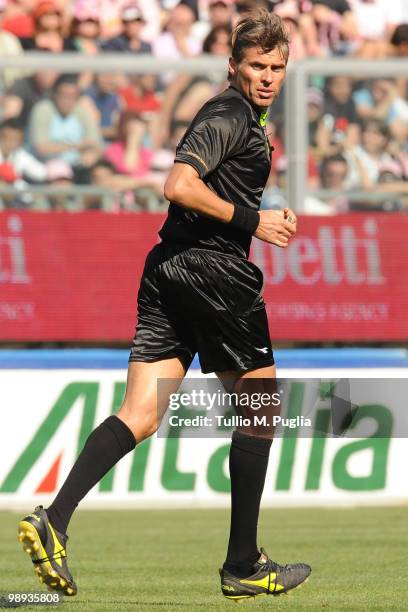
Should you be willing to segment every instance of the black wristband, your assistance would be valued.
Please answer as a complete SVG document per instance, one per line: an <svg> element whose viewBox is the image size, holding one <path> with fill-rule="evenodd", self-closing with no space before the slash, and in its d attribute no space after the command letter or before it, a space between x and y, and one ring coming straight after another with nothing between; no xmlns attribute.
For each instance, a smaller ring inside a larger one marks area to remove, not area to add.
<svg viewBox="0 0 408 612"><path fill-rule="evenodd" d="M255 232L259 224L260 218L258 211L242 206L238 205L234 205L234 212L230 224L234 227L238 229L246 231L251 234Z"/></svg>

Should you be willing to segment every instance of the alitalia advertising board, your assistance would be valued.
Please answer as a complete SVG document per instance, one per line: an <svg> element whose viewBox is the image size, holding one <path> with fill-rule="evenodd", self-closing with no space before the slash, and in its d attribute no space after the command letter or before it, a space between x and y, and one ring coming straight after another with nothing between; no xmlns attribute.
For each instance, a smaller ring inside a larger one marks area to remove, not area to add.
<svg viewBox="0 0 408 612"><path fill-rule="evenodd" d="M319 505L399 503L408 501L408 481L399 477L408 460L406 425L407 369L398 368L394 370L342 370L324 370L325 383L357 375L361 380L355 386L353 404L358 403L358 417L351 427L351 436L333 436L330 426L330 403L324 393L314 399L310 411L310 395L321 388L322 370L286 370L279 374L287 378L288 399L286 408L291 417L306 420L307 435L301 434L299 429L284 426L273 444L263 500L265 505ZM4 509L44 503L51 499L62 483L91 430L119 407L125 388L126 372L122 370L0 370L1 407L0 450L0 507ZM141 444L102 479L82 503L82 507L182 505L228 505L229 499L228 456L230 432L220 437L205 432L197 437L184 437L185 431L175 435L157 435ZM200 374L193 370L189 375L200 381ZM310 387L307 378L316 379Z"/></svg>

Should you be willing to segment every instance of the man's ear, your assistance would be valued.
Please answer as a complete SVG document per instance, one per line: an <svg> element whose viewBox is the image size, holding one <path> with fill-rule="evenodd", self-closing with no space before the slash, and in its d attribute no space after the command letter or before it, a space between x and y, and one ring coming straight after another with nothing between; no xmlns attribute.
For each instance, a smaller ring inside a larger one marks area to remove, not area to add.
<svg viewBox="0 0 408 612"><path fill-rule="evenodd" d="M228 70L228 74L230 78L235 76L236 74L237 68L237 64L236 60L232 57L229 58Z"/></svg>

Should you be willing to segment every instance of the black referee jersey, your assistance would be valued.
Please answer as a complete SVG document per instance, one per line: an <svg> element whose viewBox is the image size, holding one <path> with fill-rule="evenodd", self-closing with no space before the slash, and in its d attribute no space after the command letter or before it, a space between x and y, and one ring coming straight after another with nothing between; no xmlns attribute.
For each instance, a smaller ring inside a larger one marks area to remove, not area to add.
<svg viewBox="0 0 408 612"><path fill-rule="evenodd" d="M271 150L265 131L265 120L266 112L257 111L245 97L235 87L231 87L208 101L197 114L177 147L175 161L189 164L196 169L204 183L221 198L234 204L259 210L262 194L269 175L271 162ZM159 233L161 240L236 255L240 257L248 257L251 237L247 232L236 229L229 225L183 208L174 203L170 203L168 217Z"/></svg>

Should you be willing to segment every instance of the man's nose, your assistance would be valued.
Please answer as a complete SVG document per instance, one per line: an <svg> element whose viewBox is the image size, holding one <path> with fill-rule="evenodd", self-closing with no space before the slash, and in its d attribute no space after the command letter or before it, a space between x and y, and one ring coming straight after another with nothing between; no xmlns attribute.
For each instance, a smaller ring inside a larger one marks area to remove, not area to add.
<svg viewBox="0 0 408 612"><path fill-rule="evenodd" d="M262 74L262 81L268 83L272 83L273 79L273 74L272 70L268 69L265 69Z"/></svg>

